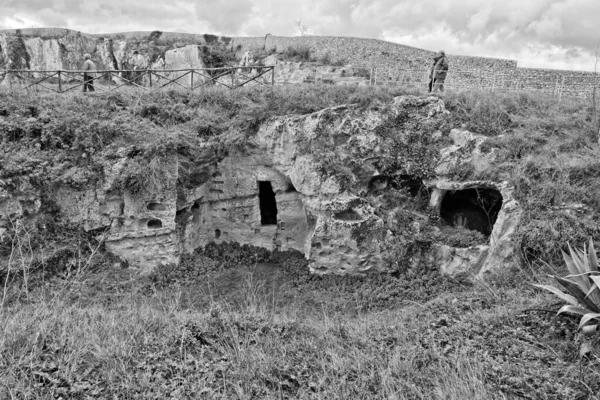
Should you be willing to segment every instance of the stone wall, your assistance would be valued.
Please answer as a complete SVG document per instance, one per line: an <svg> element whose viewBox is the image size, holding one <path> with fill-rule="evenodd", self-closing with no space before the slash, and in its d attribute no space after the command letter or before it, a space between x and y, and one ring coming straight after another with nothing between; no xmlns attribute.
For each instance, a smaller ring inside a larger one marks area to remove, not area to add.
<svg viewBox="0 0 600 400"><path fill-rule="evenodd" d="M376 39L345 37L312 36L296 37L266 36L268 37L237 37L232 39L232 46L241 52L262 50L282 52L289 48L309 48L313 58L317 60L325 60L333 64L348 64L356 68L366 68L373 74L373 80L379 84L399 83L404 84L426 85L432 56L435 52ZM594 85L600 88L600 75L592 72L528 68L518 67L517 61L513 60L448 54L450 69L446 82L447 87L458 88L482 88L500 90L530 90L563 95L584 97L591 95Z"/></svg>
<svg viewBox="0 0 600 400"><path fill-rule="evenodd" d="M592 94L594 86L600 89L600 75L592 72L565 70L539 69L529 68L518 68L517 82L520 88L528 88L553 92L556 94L584 97Z"/></svg>
<svg viewBox="0 0 600 400"><path fill-rule="evenodd" d="M391 80L402 70L427 71L431 63L431 59L435 52L396 43L375 39L347 37L319 36L290 37L274 36L267 37L239 37L233 38L232 43L233 47L241 46L240 53L250 50L264 49L268 51L274 49L279 52L283 51L290 47L307 47L311 50L311 54L316 60L327 59L332 63L349 64L356 67L376 68L382 80ZM485 71L491 71L516 68L517 61L491 58L448 55L449 60L456 69L481 69Z"/></svg>

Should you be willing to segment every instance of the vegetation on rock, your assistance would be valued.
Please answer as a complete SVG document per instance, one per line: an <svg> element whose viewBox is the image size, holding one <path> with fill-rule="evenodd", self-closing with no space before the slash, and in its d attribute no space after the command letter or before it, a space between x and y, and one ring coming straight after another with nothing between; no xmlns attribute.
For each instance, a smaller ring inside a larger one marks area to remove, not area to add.
<svg viewBox="0 0 600 400"><path fill-rule="evenodd" d="M548 284L545 274L562 275L561 253L568 244L600 237L600 158L591 106L576 100L546 98L524 93L448 92L443 97L449 113L435 126L404 126L403 115L389 120L384 133L394 137L406 130L412 132L411 146L394 148L405 162L381 167L389 172L365 187L364 198L387 203L410 197L391 218L419 244L398 257L396 276L345 277L309 275L304 258L293 252L273 252L235 244L211 245L183 257L179 266L167 266L142 279L103 249L103 231L89 231L61 224L61 208L42 198L42 212L0 227L0 256L11 261L0 268L0 284L3 289L0 316L0 398L198 398L404 398L409 399L596 398L600 390L597 356L578 357L577 320L565 314L556 319L553 299L534 290L525 282ZM114 188L161 189L176 177L192 186L206 178L194 166L204 162L212 163L240 142L255 135L261 124L274 116L311 113L332 106L353 103L366 110L382 107L405 90L337 87L290 87L265 90L252 88L236 91L209 90L195 94L177 93L31 97L0 93L0 190L11 191L29 184L48 192L58 185L76 188L99 183L106 165L125 152L127 160L113 181ZM524 256L510 268L475 283L441 276L437 269L409 263L411 255L442 239L456 248L482 242L482 233L449 227L427 214L427 193L420 181L431 176L432 134L438 135L439 144L447 143L450 129L462 128L487 136L481 150L495 162L486 169L458 171L464 180L509 180L525 213L515 241ZM364 225L356 234L361 238L383 233ZM427 228L418 232L403 228L427 220ZM351 219L353 210L340 210L339 219ZM333 157L330 172L335 175L339 165ZM570 260L586 258L575 252ZM176 160L177 172L168 169Z"/></svg>

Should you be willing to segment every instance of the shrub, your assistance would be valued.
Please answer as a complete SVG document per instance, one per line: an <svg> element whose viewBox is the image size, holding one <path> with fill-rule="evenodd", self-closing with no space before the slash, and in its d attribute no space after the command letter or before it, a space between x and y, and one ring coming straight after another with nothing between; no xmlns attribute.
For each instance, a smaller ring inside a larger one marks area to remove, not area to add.
<svg viewBox="0 0 600 400"><path fill-rule="evenodd" d="M566 293L553 286L536 284L535 286L550 291L569 304L559 308L558 314L565 313L569 313L583 316L582 317L579 324L580 329L593 320L600 320L600 273L598 260L595 251L592 239L590 239L589 246L589 250L584 247L583 250L572 249L569 245L569 255L563 252L564 261L570 273L571 274L564 277L552 276L568 292Z"/></svg>
<svg viewBox="0 0 600 400"><path fill-rule="evenodd" d="M329 52L326 52L319 60L320 63L324 65L332 65L332 63L331 56Z"/></svg>
<svg viewBox="0 0 600 400"><path fill-rule="evenodd" d="M367 68L359 68L354 71L354 75L359 77L363 77L367 79L370 79L371 77L371 71Z"/></svg>
<svg viewBox="0 0 600 400"><path fill-rule="evenodd" d="M229 65L235 61L235 53L232 49L228 47L222 42L212 40L214 41L207 41L206 45L202 46L202 58L208 68L220 68ZM223 73L220 71L209 71L212 75Z"/></svg>
<svg viewBox="0 0 600 400"><path fill-rule="evenodd" d="M302 62L306 62L311 61L311 49L307 46L289 46L282 54L285 59L291 59L295 61Z"/></svg>

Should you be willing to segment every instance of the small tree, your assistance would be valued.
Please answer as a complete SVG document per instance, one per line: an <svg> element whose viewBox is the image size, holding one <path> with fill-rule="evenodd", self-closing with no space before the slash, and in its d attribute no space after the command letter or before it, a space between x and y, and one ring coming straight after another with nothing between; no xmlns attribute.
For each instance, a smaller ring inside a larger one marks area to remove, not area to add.
<svg viewBox="0 0 600 400"><path fill-rule="evenodd" d="M304 36L308 33L309 29L309 27L303 24L302 20L300 19L299 19L295 21L295 23L297 28L300 36Z"/></svg>

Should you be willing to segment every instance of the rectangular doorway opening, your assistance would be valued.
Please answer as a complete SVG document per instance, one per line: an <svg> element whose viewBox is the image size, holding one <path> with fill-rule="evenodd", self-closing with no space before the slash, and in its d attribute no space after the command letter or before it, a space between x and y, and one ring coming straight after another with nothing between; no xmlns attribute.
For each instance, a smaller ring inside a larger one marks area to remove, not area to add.
<svg viewBox="0 0 600 400"><path fill-rule="evenodd" d="M259 201L261 217L261 225L277 225L277 208L275 196L272 186L270 181L258 181L259 187Z"/></svg>

